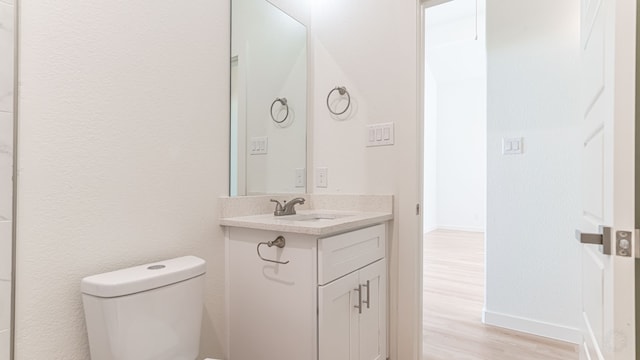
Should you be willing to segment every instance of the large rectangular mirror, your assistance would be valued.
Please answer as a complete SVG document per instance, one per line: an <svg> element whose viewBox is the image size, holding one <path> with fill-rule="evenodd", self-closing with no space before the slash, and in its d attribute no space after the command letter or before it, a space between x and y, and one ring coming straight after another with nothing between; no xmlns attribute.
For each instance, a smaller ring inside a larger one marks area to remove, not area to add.
<svg viewBox="0 0 640 360"><path fill-rule="evenodd" d="M230 196L284 193L304 193L306 188L307 56L307 35L305 26L266 0L232 0L231 63L231 81Z"/></svg>

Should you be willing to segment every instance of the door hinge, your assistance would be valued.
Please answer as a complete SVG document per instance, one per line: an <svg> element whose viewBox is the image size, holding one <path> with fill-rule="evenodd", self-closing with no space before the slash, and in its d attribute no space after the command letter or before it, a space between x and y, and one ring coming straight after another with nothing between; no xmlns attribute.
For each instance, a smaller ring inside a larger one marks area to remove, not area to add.
<svg viewBox="0 0 640 360"><path fill-rule="evenodd" d="M620 256L629 257L635 257L632 251L634 251L633 246L633 231L616 231L616 236L615 245L616 255Z"/></svg>
<svg viewBox="0 0 640 360"><path fill-rule="evenodd" d="M636 259L640 259L640 229L635 229L633 232L633 242L632 240L633 246L634 256Z"/></svg>
<svg viewBox="0 0 640 360"><path fill-rule="evenodd" d="M420 203L416 204L416 215L420 215L420 204L418 204Z"/></svg>

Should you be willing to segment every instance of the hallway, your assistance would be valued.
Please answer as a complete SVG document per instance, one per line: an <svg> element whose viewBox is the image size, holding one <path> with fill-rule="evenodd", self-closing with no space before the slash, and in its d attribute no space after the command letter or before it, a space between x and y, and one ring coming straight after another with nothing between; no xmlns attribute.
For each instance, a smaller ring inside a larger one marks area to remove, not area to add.
<svg viewBox="0 0 640 360"><path fill-rule="evenodd" d="M424 319L423 360L499 360L503 359L507 360L565 360L578 359L577 345L485 325L481 321L484 291L484 246L483 233L442 230L435 230L426 235L424 241Z"/></svg>

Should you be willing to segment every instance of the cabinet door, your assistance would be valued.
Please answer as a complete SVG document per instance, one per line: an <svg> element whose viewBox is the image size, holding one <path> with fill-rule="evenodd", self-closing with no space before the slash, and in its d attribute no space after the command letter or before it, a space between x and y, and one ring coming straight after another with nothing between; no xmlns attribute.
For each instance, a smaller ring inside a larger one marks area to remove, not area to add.
<svg viewBox="0 0 640 360"><path fill-rule="evenodd" d="M359 280L361 285L363 285L363 306L362 313L359 317L359 360L381 360L386 359L386 270L385 259L382 259L372 264L365 267L359 271ZM364 286L368 284L368 289Z"/></svg>
<svg viewBox="0 0 640 360"><path fill-rule="evenodd" d="M318 299L319 303L318 320L318 326L319 344L318 348L319 360L359 360L359 348L358 309L353 307L359 303L358 284L358 271L323 286L318 286Z"/></svg>

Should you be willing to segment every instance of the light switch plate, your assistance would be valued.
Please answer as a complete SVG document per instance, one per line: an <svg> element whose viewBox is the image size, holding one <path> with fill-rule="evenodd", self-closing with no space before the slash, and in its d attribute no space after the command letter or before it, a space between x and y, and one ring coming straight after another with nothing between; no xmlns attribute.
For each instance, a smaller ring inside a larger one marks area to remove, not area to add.
<svg viewBox="0 0 640 360"><path fill-rule="evenodd" d="M249 144L249 154L252 155L258 155L267 154L268 152L268 137L252 137Z"/></svg>
<svg viewBox="0 0 640 360"><path fill-rule="evenodd" d="M316 168L316 187L323 188L327 188L328 186L328 168L324 167L320 167Z"/></svg>
<svg viewBox="0 0 640 360"><path fill-rule="evenodd" d="M369 147L392 145L394 144L394 122L384 123L366 125L366 146Z"/></svg>
<svg viewBox="0 0 640 360"><path fill-rule="evenodd" d="M517 137L515 138L502 138L502 154L506 155L523 154L523 137Z"/></svg>

